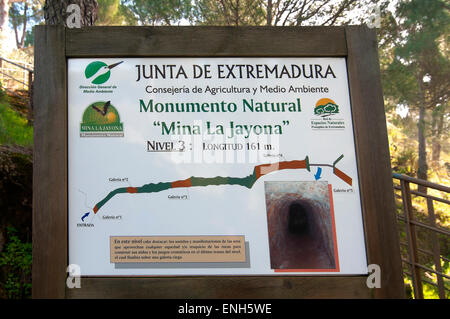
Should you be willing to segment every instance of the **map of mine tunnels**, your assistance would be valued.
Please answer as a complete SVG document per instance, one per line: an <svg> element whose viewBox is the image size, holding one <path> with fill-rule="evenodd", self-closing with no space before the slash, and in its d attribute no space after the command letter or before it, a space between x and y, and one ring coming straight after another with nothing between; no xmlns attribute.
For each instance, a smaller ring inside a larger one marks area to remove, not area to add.
<svg viewBox="0 0 450 319"><path fill-rule="evenodd" d="M342 180L351 186L352 184L352 178L334 166L345 156L341 155L333 164L310 164L308 155L304 160L283 161L275 163L263 164L255 166L252 174L245 177L223 177L219 176L213 177L195 177L193 176L187 179L170 182L151 183L138 187L124 187L118 188L112 191L104 198L95 205L93 209L94 213L96 213L110 200L117 194L121 194L154 193L159 192L173 188L183 188L216 185L239 185L251 189L259 178L270 173L282 170L291 169L305 169L311 172L311 166L325 166L333 168L333 173Z"/></svg>

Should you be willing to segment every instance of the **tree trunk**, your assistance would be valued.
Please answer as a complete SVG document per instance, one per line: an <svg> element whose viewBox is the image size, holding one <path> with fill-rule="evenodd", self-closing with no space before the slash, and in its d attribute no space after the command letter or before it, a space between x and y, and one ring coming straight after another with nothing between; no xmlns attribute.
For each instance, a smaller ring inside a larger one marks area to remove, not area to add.
<svg viewBox="0 0 450 319"><path fill-rule="evenodd" d="M29 3L25 2L24 7L24 17L22 33L21 39L19 45L18 43L18 48L23 48L24 46L26 34L27 22L28 19L27 14L28 8L28 4Z"/></svg>
<svg viewBox="0 0 450 319"><path fill-rule="evenodd" d="M44 15L46 24L53 25L62 25L66 26L67 18L71 14L66 12L66 9L69 4L76 4L80 7L81 15L81 27L89 26L93 26L97 18L98 6L97 0L46 0L44 7Z"/></svg>
<svg viewBox="0 0 450 319"><path fill-rule="evenodd" d="M428 168L426 155L426 137L425 133L426 125L426 108L425 89L423 79L425 72L420 72L417 76L416 80L418 84L419 104L420 102L419 108L418 131L418 154L419 152L417 178L427 180L427 172ZM419 185L417 191L425 193L427 192L427 188Z"/></svg>
<svg viewBox="0 0 450 319"><path fill-rule="evenodd" d="M19 47L18 32L18 28L16 19L13 18L12 20L12 24L15 36L16 44L17 49Z"/></svg>
<svg viewBox="0 0 450 319"><path fill-rule="evenodd" d="M425 126L425 113L426 109L423 104L419 109L418 133L418 143L419 141L418 149L419 153L418 164L417 178L427 180L427 172L428 168L426 156L426 149ZM417 190L426 194L427 188L419 185Z"/></svg>
<svg viewBox="0 0 450 319"><path fill-rule="evenodd" d="M10 31L9 26L9 11L12 3L19 2L23 2L26 0L0 0L0 48L2 52L3 53L4 53L10 49L11 49L10 45L7 44L8 40L7 39Z"/></svg>
<svg viewBox="0 0 450 319"><path fill-rule="evenodd" d="M241 0L236 0L235 15L235 26L239 26L239 1Z"/></svg>
<svg viewBox="0 0 450 319"><path fill-rule="evenodd" d="M272 0L268 0L267 5L267 16L266 25L271 27L273 18L272 14L273 6Z"/></svg>
<svg viewBox="0 0 450 319"><path fill-rule="evenodd" d="M9 9L9 0L0 0L0 31L3 32L5 31L8 25Z"/></svg>
<svg viewBox="0 0 450 319"><path fill-rule="evenodd" d="M1 51L5 51L5 45L8 31L9 9L10 3L9 5L9 0L0 0L0 47Z"/></svg>
<svg viewBox="0 0 450 319"><path fill-rule="evenodd" d="M20 22L22 18L19 15L19 10L15 11L15 15L13 15L13 19L11 19L11 24L12 24L15 37L16 46L18 49L22 49L24 47L24 43L26 34L26 30L28 18L27 16L28 8L28 3L24 1L24 8L22 26L22 34L19 40L19 29L18 29ZM13 2L22 2L20 1L12 1L10 0L10 4Z"/></svg>
<svg viewBox="0 0 450 319"><path fill-rule="evenodd" d="M444 119L444 115L438 115L434 117L433 126L432 148L432 161L436 163L440 162L441 142L441 138L443 129Z"/></svg>

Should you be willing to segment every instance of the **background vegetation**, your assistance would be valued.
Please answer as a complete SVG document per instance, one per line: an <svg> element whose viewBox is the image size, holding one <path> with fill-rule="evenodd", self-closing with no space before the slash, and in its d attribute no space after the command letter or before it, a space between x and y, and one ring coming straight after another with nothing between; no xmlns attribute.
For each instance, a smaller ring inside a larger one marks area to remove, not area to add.
<svg viewBox="0 0 450 319"><path fill-rule="evenodd" d="M96 25L221 25L234 26L257 25L280 26L340 25L366 23L377 28L379 51L392 165L393 171L448 186L450 177L449 105L448 97L450 85L449 34L449 2L441 0L229 0L32 0L0 1L0 56L33 63L33 25L50 21L61 3L80 3L96 18ZM10 194L14 191L22 192L21 205L14 205L6 196L0 196L0 298L22 298L30 296L31 236L31 152L33 141L32 122L19 103L0 89L0 193ZM436 203L435 210L438 226L450 229L450 211L447 204ZM450 247L446 237L440 237L443 273L450 275ZM414 197L413 207L418 220L427 220L427 206L424 198ZM418 234L420 247L430 250L430 234L424 232ZM425 283L424 290L426 298L437 298L437 292L433 285ZM406 276L405 283L410 298L412 294L410 278ZM422 255L420 261L434 268L433 261ZM424 271L423 277L431 282L436 282L435 276ZM433 195L449 200L448 195L440 192L430 191ZM401 240L406 241L403 223L399 223ZM10 180L12 168L23 172L14 174L16 181ZM6 32L13 34L13 40L8 42ZM403 209L397 202L399 215ZM405 247L402 246L403 257L406 258ZM5 78L0 76L1 81L5 82Z"/></svg>

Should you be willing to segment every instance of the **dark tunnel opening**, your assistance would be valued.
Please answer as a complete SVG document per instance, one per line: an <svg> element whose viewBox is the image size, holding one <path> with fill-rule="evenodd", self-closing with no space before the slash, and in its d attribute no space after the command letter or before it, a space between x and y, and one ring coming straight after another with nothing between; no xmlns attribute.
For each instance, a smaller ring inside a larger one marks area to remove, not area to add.
<svg viewBox="0 0 450 319"><path fill-rule="evenodd" d="M296 235L305 235L309 234L310 230L310 208L298 202L293 202L295 203L291 203L288 209L288 230L291 234Z"/></svg>
<svg viewBox="0 0 450 319"><path fill-rule="evenodd" d="M271 267L275 269L333 269L335 266L333 243L330 239L332 235L330 210L320 202L308 199L298 198L298 194L287 194L276 199L272 199L269 205L269 225L270 241Z"/></svg>

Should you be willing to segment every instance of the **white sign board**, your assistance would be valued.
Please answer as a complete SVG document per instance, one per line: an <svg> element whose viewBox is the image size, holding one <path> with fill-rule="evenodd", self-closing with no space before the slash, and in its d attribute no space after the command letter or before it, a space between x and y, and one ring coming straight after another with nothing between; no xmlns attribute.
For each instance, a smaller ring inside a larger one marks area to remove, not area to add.
<svg viewBox="0 0 450 319"><path fill-rule="evenodd" d="M110 59L68 59L69 230L69 264L79 264L82 275L108 276L147 275L206 275L367 274L367 267L346 65L345 58L114 58Z"/></svg>

